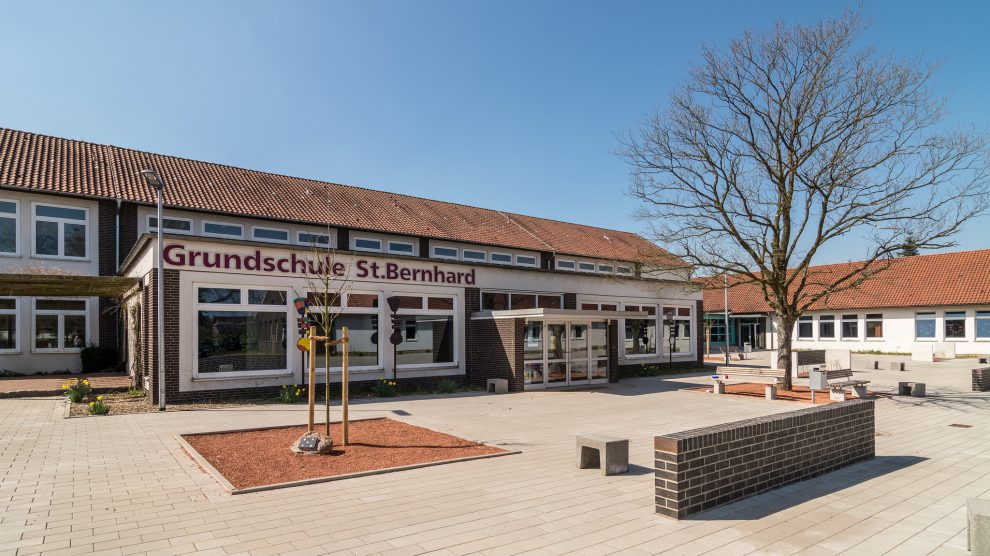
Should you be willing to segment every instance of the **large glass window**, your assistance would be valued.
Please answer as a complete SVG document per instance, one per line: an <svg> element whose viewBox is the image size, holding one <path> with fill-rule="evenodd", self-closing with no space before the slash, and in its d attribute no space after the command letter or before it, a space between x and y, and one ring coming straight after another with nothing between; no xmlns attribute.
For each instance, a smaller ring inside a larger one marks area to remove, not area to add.
<svg viewBox="0 0 990 556"><path fill-rule="evenodd" d="M866 334L867 339L883 339L883 314L866 314L865 322Z"/></svg>
<svg viewBox="0 0 990 556"><path fill-rule="evenodd" d="M915 323L916 339L935 339L936 334L936 321L934 312L918 312L915 316Z"/></svg>
<svg viewBox="0 0 990 556"><path fill-rule="evenodd" d="M976 338L982 340L990 339L990 310L978 310L976 313L975 323L976 333Z"/></svg>
<svg viewBox="0 0 990 556"><path fill-rule="evenodd" d="M18 314L18 302L16 298L0 298L0 352L8 351L16 351L18 348L18 336L17 332Z"/></svg>
<svg viewBox="0 0 990 556"><path fill-rule="evenodd" d="M598 321L591 324L589 334L589 339L591 362L591 380L608 379L608 366L607 323Z"/></svg>
<svg viewBox="0 0 990 556"><path fill-rule="evenodd" d="M18 254L18 248L17 233L18 229L18 203L14 201L4 200L0 200L0 254Z"/></svg>
<svg viewBox="0 0 990 556"><path fill-rule="evenodd" d="M843 339L859 339L858 328L858 315L843 315L842 318L841 330Z"/></svg>
<svg viewBox="0 0 990 556"><path fill-rule="evenodd" d="M653 355L657 354L656 332L656 317L644 319L625 319L625 356L649 355Z"/></svg>
<svg viewBox="0 0 990 556"><path fill-rule="evenodd" d="M87 210L82 208L65 207L39 204L34 206L34 255L69 258L85 258L87 254L86 250L87 238Z"/></svg>
<svg viewBox="0 0 990 556"><path fill-rule="evenodd" d="M335 339L342 338L342 327L348 327L350 340L348 348L350 368L359 370L380 368L380 346L379 315L378 311L380 294L376 293L359 293L355 292L341 293L332 292L325 301L322 294L310 293L310 311L317 315L316 320L322 323L322 314L329 305L334 316L331 336ZM342 353L339 346L331 346L330 353L331 359L330 365L331 371L340 371L342 366ZM321 347L316 352L317 368L326 370L326 350Z"/></svg>
<svg viewBox="0 0 990 556"><path fill-rule="evenodd" d="M58 298L53 299L37 298L35 302L35 328L34 333L35 337L34 348L38 350L78 350L87 345L88 320L87 301L78 299Z"/></svg>
<svg viewBox="0 0 990 556"><path fill-rule="evenodd" d="M689 353L693 351L691 339L691 308L687 307L664 307L663 311L664 325L663 334L665 346L670 346L670 336L673 332L673 353ZM668 319L673 320L673 325L669 326Z"/></svg>
<svg viewBox="0 0 990 556"><path fill-rule="evenodd" d="M821 315L819 318L819 339L835 339L835 319L834 315Z"/></svg>
<svg viewBox="0 0 990 556"><path fill-rule="evenodd" d="M966 335L966 315L965 311L946 311L944 320L945 334L945 339L965 339Z"/></svg>
<svg viewBox="0 0 990 556"><path fill-rule="evenodd" d="M543 384L544 380L543 355L543 321L530 321L525 324L524 333L524 380L525 384Z"/></svg>
<svg viewBox="0 0 990 556"><path fill-rule="evenodd" d="M454 298L447 296L424 296L402 295L400 305L401 329L404 333L404 340L395 349L397 367L426 367L440 365L451 365L456 363L455 345L456 333L454 322Z"/></svg>
<svg viewBox="0 0 990 556"><path fill-rule="evenodd" d="M799 317L797 328L797 333L798 339L812 339L813 335L813 317L809 315Z"/></svg>
<svg viewBox="0 0 990 556"><path fill-rule="evenodd" d="M224 373L287 371L288 310L287 293L283 290L223 287L198 287L197 292L197 373L209 375Z"/></svg>

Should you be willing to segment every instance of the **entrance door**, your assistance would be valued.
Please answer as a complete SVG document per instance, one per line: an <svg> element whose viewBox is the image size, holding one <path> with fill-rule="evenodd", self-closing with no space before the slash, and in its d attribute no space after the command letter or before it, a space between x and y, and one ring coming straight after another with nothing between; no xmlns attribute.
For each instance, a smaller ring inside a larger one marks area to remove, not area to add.
<svg viewBox="0 0 990 556"><path fill-rule="evenodd" d="M537 388L587 384L607 381L607 325L604 321L588 323L546 323L538 321L528 321L525 326L524 343L524 388Z"/></svg>
<svg viewBox="0 0 990 556"><path fill-rule="evenodd" d="M753 346L753 340L754 334L753 329L754 325L749 323L740 323L740 348L744 347L747 343Z"/></svg>

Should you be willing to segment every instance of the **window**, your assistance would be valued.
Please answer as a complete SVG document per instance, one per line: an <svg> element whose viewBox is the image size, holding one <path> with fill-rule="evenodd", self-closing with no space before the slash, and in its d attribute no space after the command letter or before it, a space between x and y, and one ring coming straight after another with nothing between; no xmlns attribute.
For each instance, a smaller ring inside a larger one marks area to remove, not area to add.
<svg viewBox="0 0 990 556"><path fill-rule="evenodd" d="M557 268L563 270L575 270L576 266L576 262L569 260L557 260Z"/></svg>
<svg viewBox="0 0 990 556"><path fill-rule="evenodd" d="M946 339L965 339L966 335L966 330L965 321L966 315L965 311L954 311L952 312L946 311L944 320L945 336Z"/></svg>
<svg viewBox="0 0 990 556"><path fill-rule="evenodd" d="M404 342L396 346L396 365L401 368L434 367L440 365L456 365L455 351L454 298L447 296L424 296L402 295L400 304L401 329L405 331L404 337L416 339L414 342Z"/></svg>
<svg viewBox="0 0 990 556"><path fill-rule="evenodd" d="M916 339L934 339L936 330L935 313L933 312L920 312L915 314L915 321Z"/></svg>
<svg viewBox="0 0 990 556"><path fill-rule="evenodd" d="M813 317L809 315L810 316L801 316L798 321L797 328L797 333L798 339L812 339L813 335Z"/></svg>
<svg viewBox="0 0 990 556"><path fill-rule="evenodd" d="M510 294L498 292L482 292L482 310L488 310L492 311L497 310L510 310Z"/></svg>
<svg viewBox="0 0 990 556"><path fill-rule="evenodd" d="M289 231L285 229L261 227L252 227L252 239L260 241L266 241L282 243L289 243Z"/></svg>
<svg viewBox="0 0 990 556"><path fill-rule="evenodd" d="M34 255L39 256L70 258L85 258L87 254L87 220L88 214L87 209L59 206L34 204Z"/></svg>
<svg viewBox="0 0 990 556"><path fill-rule="evenodd" d="M316 247L330 247L330 236L326 234L315 233L311 232L299 232L297 235L297 244Z"/></svg>
<svg viewBox="0 0 990 556"><path fill-rule="evenodd" d="M512 257L510 254L500 253L491 253L490 258L491 263L504 264L512 264Z"/></svg>
<svg viewBox="0 0 990 556"><path fill-rule="evenodd" d="M842 315L841 334L843 339L859 339L858 330L858 315Z"/></svg>
<svg viewBox="0 0 990 556"><path fill-rule="evenodd" d="M632 275L633 272L631 267L623 266L617 266L617 271L619 274L626 275Z"/></svg>
<svg viewBox="0 0 990 556"><path fill-rule="evenodd" d="M167 216L163 217L164 224L163 231L169 233L188 234L192 234L193 226L193 221L190 219ZM147 228L149 232L157 232L158 226L157 216L148 215Z"/></svg>
<svg viewBox="0 0 990 556"><path fill-rule="evenodd" d="M835 339L835 319L834 315L821 315L819 318L819 339Z"/></svg>
<svg viewBox="0 0 990 556"><path fill-rule="evenodd" d="M19 220L18 209L18 203L14 201L4 200L0 200L0 254L15 255L19 253L17 237Z"/></svg>
<svg viewBox="0 0 990 556"><path fill-rule="evenodd" d="M356 237L353 242L355 251L356 250L379 252L382 250L382 241L377 239L373 239Z"/></svg>
<svg viewBox="0 0 990 556"><path fill-rule="evenodd" d="M598 267L598 271L602 273L613 273L615 268L611 265L607 265L599 264Z"/></svg>
<svg viewBox="0 0 990 556"><path fill-rule="evenodd" d="M228 224L213 222L203 222L203 234L208 236L234 238L243 238L243 227L238 224Z"/></svg>
<svg viewBox="0 0 990 556"><path fill-rule="evenodd" d="M657 355L657 349L656 332L657 320L655 316L644 319L625 319L625 344L624 349L626 357L645 356Z"/></svg>
<svg viewBox="0 0 990 556"><path fill-rule="evenodd" d="M196 318L197 322L196 342L197 350L195 371L197 375L214 376L225 373L288 372L287 350L289 310L288 295L285 290L203 286L197 288Z"/></svg>
<svg viewBox="0 0 990 556"><path fill-rule="evenodd" d="M19 341L17 328L18 320L18 300L15 298L0 298L0 352L10 352L18 350L18 341Z"/></svg>
<svg viewBox="0 0 990 556"><path fill-rule="evenodd" d="M379 315L380 293L359 293L353 292L335 295L332 292L330 300L322 301L322 294L310 293L309 298L311 302L310 311L318 315L322 313L328 305L334 307L333 311L337 313L333 321L332 338L339 339L342 335L342 328L347 326L350 338L349 348L349 368L357 370L367 370L381 368L380 359L380 348ZM330 352L331 364L331 372L340 372L342 363L340 346L331 346ZM316 352L317 367L326 370L326 352L321 349Z"/></svg>
<svg viewBox="0 0 990 556"><path fill-rule="evenodd" d="M466 260L482 262L487 262L487 253L483 251L464 249L462 252L462 258Z"/></svg>
<svg viewBox="0 0 990 556"><path fill-rule="evenodd" d="M537 266L537 262L536 257L530 256L517 255L515 258L517 265L534 267Z"/></svg>
<svg viewBox="0 0 990 556"><path fill-rule="evenodd" d="M587 272L593 272L596 270L596 266L594 263L580 262L578 265L579 270Z"/></svg>
<svg viewBox="0 0 990 556"><path fill-rule="evenodd" d="M665 345L669 350L671 333L673 333L673 353L690 353L694 351L691 339L691 307L663 307L664 328L663 333ZM673 325L669 324L672 319Z"/></svg>
<svg viewBox="0 0 990 556"><path fill-rule="evenodd" d="M438 246L433 246L433 256L438 258L453 259L458 259L458 249L454 248Z"/></svg>
<svg viewBox="0 0 990 556"><path fill-rule="evenodd" d="M52 299L36 298L35 303L34 321L35 349L40 351L71 350L78 350L87 345L88 320L87 300L81 299L57 298Z"/></svg>
<svg viewBox="0 0 990 556"><path fill-rule="evenodd" d="M401 254L412 255L414 252L414 246L412 243L399 241L388 241L388 252L395 254Z"/></svg>
<svg viewBox="0 0 990 556"><path fill-rule="evenodd" d="M865 320L866 336L867 339L883 339L883 314L866 314Z"/></svg>
<svg viewBox="0 0 990 556"><path fill-rule="evenodd" d="M544 380L543 355L543 325L542 321L530 321L525 323L524 334L523 352L524 358L524 380L525 384L543 384Z"/></svg>
<svg viewBox="0 0 990 556"><path fill-rule="evenodd" d="M558 309L562 307L563 295L559 294L510 293L503 292L483 291L482 296L482 310L498 310L543 308Z"/></svg>
<svg viewBox="0 0 990 556"><path fill-rule="evenodd" d="M977 310L975 320L976 338L984 340L990 339L990 310Z"/></svg>

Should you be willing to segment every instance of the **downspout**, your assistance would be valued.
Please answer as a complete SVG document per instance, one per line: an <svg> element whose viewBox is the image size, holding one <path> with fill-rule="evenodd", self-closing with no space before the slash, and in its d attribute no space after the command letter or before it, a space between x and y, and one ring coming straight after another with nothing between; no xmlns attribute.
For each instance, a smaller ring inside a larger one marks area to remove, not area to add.
<svg viewBox="0 0 990 556"><path fill-rule="evenodd" d="M109 163L113 192L116 199L114 237L115 241L114 260L114 275L119 274L120 268L120 255L121 239L120 235L121 225L121 213L122 203L119 191L119 187L113 151L108 146L104 146L104 151ZM118 312L115 327L115 343L119 356L123 357L123 361L127 361L127 356L121 348L121 326L120 307L118 307Z"/></svg>

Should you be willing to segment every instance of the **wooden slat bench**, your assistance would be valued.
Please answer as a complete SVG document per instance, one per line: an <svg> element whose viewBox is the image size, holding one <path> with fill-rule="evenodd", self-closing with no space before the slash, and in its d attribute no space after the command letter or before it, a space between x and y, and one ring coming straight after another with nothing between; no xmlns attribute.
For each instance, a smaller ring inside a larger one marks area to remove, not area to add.
<svg viewBox="0 0 990 556"><path fill-rule="evenodd" d="M754 383L762 383L767 385L765 391L766 399L777 399L777 385L783 382L787 371L783 369L774 369L759 367L742 367L722 366L717 368L717 374L712 376L714 382L713 393L718 394L725 394L725 382Z"/></svg>
<svg viewBox="0 0 990 556"><path fill-rule="evenodd" d="M866 385L871 381L858 379L854 379L851 369L840 369L838 370L829 370L825 371L830 391L830 399L837 401L845 401L846 397L846 388L851 387L855 392L858 398L866 398L868 395Z"/></svg>

